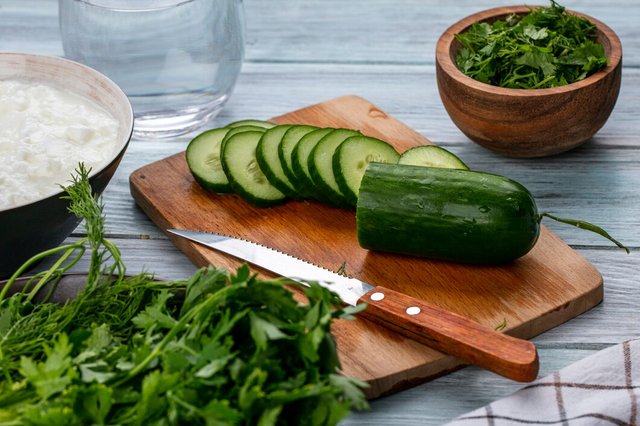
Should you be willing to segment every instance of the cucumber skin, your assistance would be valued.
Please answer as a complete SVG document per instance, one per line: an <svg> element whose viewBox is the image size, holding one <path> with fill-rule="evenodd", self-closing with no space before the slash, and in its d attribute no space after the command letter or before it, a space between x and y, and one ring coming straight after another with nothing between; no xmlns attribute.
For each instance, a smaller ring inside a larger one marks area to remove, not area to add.
<svg viewBox="0 0 640 426"><path fill-rule="evenodd" d="M313 148L322 138L335 129L333 128L319 128L307 134L301 139L292 152L292 169L297 180L300 184L303 192L308 198L317 200L329 204L332 203L321 191L317 190L313 182L308 169L309 157ZM302 158L299 153L299 150L303 141L314 135L312 134L320 135L319 139L315 141L310 151ZM305 165L301 165L303 161Z"/></svg>
<svg viewBox="0 0 640 426"><path fill-rule="evenodd" d="M330 154L331 160L331 168L333 164L332 161L333 155L339 144L350 137L361 135L360 131L342 128L337 128L325 136L313 149L309 157L308 166L314 186L322 196L324 200L328 200L329 203L337 207L352 208L352 206L341 192L337 192L325 182L323 177L315 164L316 156L322 152L320 148L324 148L325 139L333 138L337 135L343 136L343 139L338 143Z"/></svg>
<svg viewBox="0 0 640 426"><path fill-rule="evenodd" d="M499 264L512 261L528 253L536 243L540 232L537 209L534 198L524 186L506 177L480 172L383 163L371 163L366 171L361 184L356 213L358 241L363 248L472 264Z"/></svg>
<svg viewBox="0 0 640 426"><path fill-rule="evenodd" d="M299 194L299 198L310 198L310 196L304 192L304 186L302 182L298 180L292 168L292 164L293 160L291 155L297 144L305 135L319 129L319 127L308 125L292 125L283 136L282 140L278 147L278 156L280 160L284 174L288 178L295 190ZM285 153L285 141L290 143L291 139L295 141L295 144L291 150Z"/></svg>
<svg viewBox="0 0 640 426"><path fill-rule="evenodd" d="M294 188L292 183L290 181L286 182L281 179L271 167L266 158L269 154L266 150L264 141L265 135L273 132L284 131L283 135L288 129L292 127L291 125L277 125L265 131L261 140L258 144L256 151L256 159L262 171L273 186L274 186L289 198L294 199L300 199L302 198ZM284 170L281 173L286 176ZM279 160L279 165L281 164Z"/></svg>
<svg viewBox="0 0 640 426"><path fill-rule="evenodd" d="M233 128L243 126L252 126L261 127L267 129L274 127L277 124L268 121L253 119L245 119L243 120L236 121L228 124L224 127Z"/></svg>

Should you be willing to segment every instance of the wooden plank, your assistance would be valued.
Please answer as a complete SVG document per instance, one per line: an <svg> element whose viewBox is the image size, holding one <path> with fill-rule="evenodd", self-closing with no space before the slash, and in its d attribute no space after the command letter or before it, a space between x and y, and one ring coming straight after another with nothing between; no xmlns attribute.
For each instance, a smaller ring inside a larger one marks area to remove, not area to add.
<svg viewBox="0 0 640 426"><path fill-rule="evenodd" d="M294 108L298 108L348 93L358 94L378 105L391 115L400 119L412 128L437 143L454 143L475 148L452 122L443 107L437 89L434 66L428 65L381 65L371 66L359 65L329 64L319 67L314 64L261 64L245 63L232 98L213 124L218 125L227 123L238 117L270 118L276 110L284 113ZM640 70L632 68L623 68L623 72L620 95L609 120L588 144L606 144L634 147L638 144L634 125L640 118L640 112L635 106L634 100L640 96Z"/></svg>
<svg viewBox="0 0 640 426"><path fill-rule="evenodd" d="M342 422L340 426L354 426L358 425L377 426L400 425L422 426L441 425L458 416L483 406L495 400L505 397L522 388L522 384L511 382L474 367L470 367L408 390L372 401L370 410L363 412L353 412L351 416ZM546 360L541 376L542 377L594 353L596 349L541 349L540 358Z"/></svg>
<svg viewBox="0 0 640 426"><path fill-rule="evenodd" d="M544 1L533 2L506 0L487 0L444 4L440 2L420 0L403 0L401 8L396 3L385 1L361 1L321 0L300 2L292 4L286 0L263 2L253 0L246 3L251 60L310 61L364 62L374 60L378 63L433 63L435 44L442 33L455 22L473 13L494 7L517 5L549 5ZM638 51L640 47L636 29L630 26L631 22L615 9L620 8L632 16L640 16L640 4L623 0L604 2L565 0L561 4L566 7L589 15L606 23L618 33L629 54L629 66L637 66ZM291 22L298 22L304 18L305 25L291 28ZM289 31L274 31L274 28L288 28ZM271 10L278 10L279 14L271 14Z"/></svg>
<svg viewBox="0 0 640 426"><path fill-rule="evenodd" d="M130 177L132 196L161 230L170 227L198 229L240 236L277 249L333 270L344 264L348 274L376 285L383 285L440 306L490 327L495 327L506 319L510 335L532 337L569 319L600 302L602 298L602 278L594 267L546 229L530 254L509 265L497 267L461 265L367 251L359 248L355 234L355 218L352 210L340 209L312 202L292 202L269 209L260 209L247 204L235 195L218 195L206 193L191 178L182 152L134 171ZM460 362L363 320L338 323L335 329L344 373L370 382L369 396L373 397L403 389L460 367ZM359 97L344 97L274 118L279 123L303 123L321 126L358 128L367 134L390 141L400 151L428 140L389 116L377 107ZM239 262L205 248L177 238L174 243L197 265L214 264L235 268ZM318 242L322 244L323 250L318 250Z"/></svg>
<svg viewBox="0 0 640 426"><path fill-rule="evenodd" d="M440 34L457 20L484 9L517 4L529 4L524 1L502 0L485 0L474 2L458 2L447 4L434 0L403 0L402 4L381 0L307 0L300 2L285 0L245 0L247 37L246 62L292 62L433 64L435 44ZM0 50L62 53L57 16L57 3L50 0L3 0L0 11L2 22L0 29ZM565 0L560 4L603 21L617 32L624 44L626 66L640 66L640 40L637 36L637 26L626 16L640 16L640 4L623 0L609 1ZM549 4L543 0L531 4Z"/></svg>

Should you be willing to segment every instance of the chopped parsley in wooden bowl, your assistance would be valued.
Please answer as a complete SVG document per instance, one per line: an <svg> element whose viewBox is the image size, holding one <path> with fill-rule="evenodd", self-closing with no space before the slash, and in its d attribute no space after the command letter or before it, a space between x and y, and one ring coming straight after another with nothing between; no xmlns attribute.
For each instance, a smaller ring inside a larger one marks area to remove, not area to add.
<svg viewBox="0 0 640 426"><path fill-rule="evenodd" d="M621 43L614 31L602 22L578 12L567 10L554 2L548 7L509 6L485 10L462 19L447 29L439 39L436 48L436 76L441 99L452 120L465 135L475 142L498 153L515 157L541 157L565 152L591 139L607 120L616 102L620 87L622 54Z"/></svg>
<svg viewBox="0 0 640 426"><path fill-rule="evenodd" d="M463 73L479 81L501 87L531 89L555 87L577 82L604 68L607 64L604 47L597 40L596 25L586 18L566 12L565 8L553 1L551 6L534 9L525 15L513 14L493 22L475 22L465 31L454 35L462 47L456 53L456 64Z"/></svg>

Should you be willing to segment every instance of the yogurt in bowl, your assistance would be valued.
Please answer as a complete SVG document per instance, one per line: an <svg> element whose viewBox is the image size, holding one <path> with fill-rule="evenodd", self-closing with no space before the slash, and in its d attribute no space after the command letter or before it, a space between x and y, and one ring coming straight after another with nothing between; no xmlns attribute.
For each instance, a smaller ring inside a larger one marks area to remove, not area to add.
<svg viewBox="0 0 640 426"><path fill-rule="evenodd" d="M60 185L66 184L72 171L82 162L89 168L95 169L105 165L112 159L115 152L119 124L115 118L92 101L77 94L45 83L14 80L0 80L0 157L4 160L0 171L0 209L5 209L32 202L60 191Z"/></svg>
<svg viewBox="0 0 640 426"><path fill-rule="evenodd" d="M58 57L12 53L0 53L0 184L0 278L10 276L18 267L35 254L58 245L76 228L80 220L68 211L69 201L61 198L64 194L60 185L68 185L80 162L90 169L89 180L95 194L101 194L115 172L127 148L133 129L133 112L128 98L118 86L99 72L81 64Z"/></svg>

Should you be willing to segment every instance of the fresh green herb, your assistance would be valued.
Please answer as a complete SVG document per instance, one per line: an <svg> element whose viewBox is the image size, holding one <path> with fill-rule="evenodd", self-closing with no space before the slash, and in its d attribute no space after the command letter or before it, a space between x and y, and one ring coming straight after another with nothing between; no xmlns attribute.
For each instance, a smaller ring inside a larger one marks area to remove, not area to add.
<svg viewBox="0 0 640 426"><path fill-rule="evenodd" d="M542 212L538 218L538 223L545 217L549 218L558 222L568 224L574 226L578 228L587 230L595 233L607 239L615 244L615 245L624 250L628 253L631 251L619 241L614 238L607 232L602 228L598 226L588 222L581 220L566 218L560 218L545 212Z"/></svg>
<svg viewBox="0 0 640 426"><path fill-rule="evenodd" d="M13 277L0 294L0 425L163 425L334 424L347 415L350 408L366 408L361 382L338 374L339 361L330 328L334 318L347 318L359 308L341 309L337 297L320 286L301 287L309 303L302 305L295 301L284 280L260 280L244 265L233 274L211 267L200 270L187 281L160 282L145 274L126 277L118 249L104 238L104 219L99 199L91 195L87 171L80 167L79 176L67 190L73 212L84 218L88 236L77 243L50 252L64 257L48 271L39 275L34 287L7 297L7 292L17 276ZM86 249L91 249L90 280L78 297L63 305L30 302L46 282L54 282Z"/></svg>
<svg viewBox="0 0 640 426"><path fill-rule="evenodd" d="M506 318L504 318L503 321L494 328L495 331L502 331L506 329L508 324Z"/></svg>
<svg viewBox="0 0 640 426"><path fill-rule="evenodd" d="M530 89L556 87L579 81L605 67L607 63L603 46L595 41L596 26L588 20L565 12L565 8L551 0L551 6L532 9L526 16L512 15L505 20L499 20L492 23L483 22L475 23L465 32L455 35L462 46L456 56L457 66L463 73L479 81L500 87Z"/></svg>

